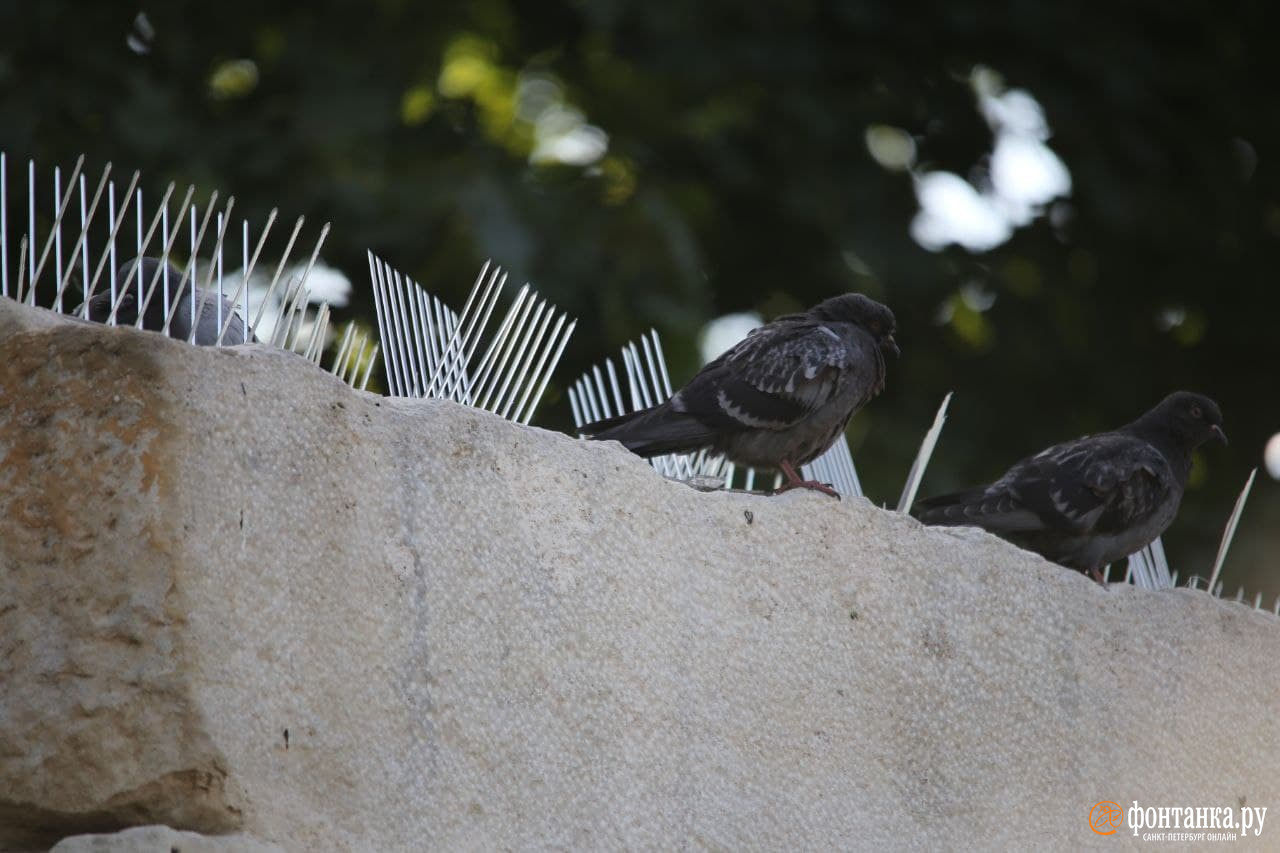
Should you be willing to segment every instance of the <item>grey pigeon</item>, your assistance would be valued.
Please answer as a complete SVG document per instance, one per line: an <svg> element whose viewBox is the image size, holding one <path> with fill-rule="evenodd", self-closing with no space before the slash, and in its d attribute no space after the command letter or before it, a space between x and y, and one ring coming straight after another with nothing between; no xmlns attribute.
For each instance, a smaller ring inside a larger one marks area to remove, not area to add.
<svg viewBox="0 0 1280 853"><path fill-rule="evenodd" d="M186 341L190 336L193 319L199 319L194 343L204 346L215 345L221 330L215 292L196 287L194 313L192 303L192 283L190 279L178 290L183 275L170 265L164 265L143 315L142 328L157 332L163 331L166 318L164 294L165 278L167 273L171 310L175 298L179 301L169 327L169 337ZM140 275L133 272L136 260L130 260L119 267L116 274L118 307L116 317L116 325L134 325L138 319L139 293L145 295L151 288L153 279L162 267L161 261L153 258L142 258L140 265ZM224 344L238 344L246 341L245 323L229 299L222 297L223 306L221 318L224 324L229 316L231 321L223 340ZM89 301L88 319L102 324L108 321L112 309L111 291L107 289L95 294ZM82 316L83 303L74 310L74 316ZM256 341L251 329L247 338L248 343Z"/></svg>
<svg viewBox="0 0 1280 853"><path fill-rule="evenodd" d="M919 501L911 513L927 525L978 526L1061 565L1088 573L1101 583L1101 568L1150 544L1170 525L1178 510L1190 472L1192 451L1212 437L1226 443L1219 406L1206 396L1189 392L1175 392L1132 423L1115 430L1056 445L1015 464L999 479L989 485Z"/></svg>
<svg viewBox="0 0 1280 853"><path fill-rule="evenodd" d="M897 353L894 316L887 307L861 294L847 294L829 299L803 313L783 316L759 328L703 368L684 388L660 405L583 426L582 432L597 440L618 440L628 449L644 457L711 449L742 465L780 469L787 479L780 492L797 486L839 496L826 484L800 479L795 468L812 460L832 445L854 413L885 388L885 352Z"/></svg>

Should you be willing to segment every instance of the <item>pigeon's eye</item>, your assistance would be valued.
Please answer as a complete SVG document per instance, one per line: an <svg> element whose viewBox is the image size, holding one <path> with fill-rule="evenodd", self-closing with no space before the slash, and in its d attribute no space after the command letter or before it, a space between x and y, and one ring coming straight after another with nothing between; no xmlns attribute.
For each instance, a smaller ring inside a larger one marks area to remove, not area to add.
<svg viewBox="0 0 1280 853"><path fill-rule="evenodd" d="M1191 413L1194 418L1201 418L1203 414L1201 407L1197 406L1192 406Z"/></svg>

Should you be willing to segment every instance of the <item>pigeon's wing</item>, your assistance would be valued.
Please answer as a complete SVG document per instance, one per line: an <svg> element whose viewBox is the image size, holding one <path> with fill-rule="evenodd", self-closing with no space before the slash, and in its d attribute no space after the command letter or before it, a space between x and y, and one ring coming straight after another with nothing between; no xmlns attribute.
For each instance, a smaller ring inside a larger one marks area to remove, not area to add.
<svg viewBox="0 0 1280 853"><path fill-rule="evenodd" d="M841 335L828 325L809 322L776 323L761 328L707 366L670 401L673 410L691 415L716 430L737 431L751 429L782 430L793 426L834 399L851 381L865 383L867 400L879 389L876 368L867 368L867 362L876 365L880 356L869 336L855 327L846 327Z"/></svg>
<svg viewBox="0 0 1280 853"><path fill-rule="evenodd" d="M990 530L1007 532L1046 530L1096 534L1123 531L1155 514L1172 489L1173 478L1167 459L1148 443L1130 436L1111 433L1081 439L1053 447L1014 466L1006 475L969 500L962 513L975 523Z"/></svg>

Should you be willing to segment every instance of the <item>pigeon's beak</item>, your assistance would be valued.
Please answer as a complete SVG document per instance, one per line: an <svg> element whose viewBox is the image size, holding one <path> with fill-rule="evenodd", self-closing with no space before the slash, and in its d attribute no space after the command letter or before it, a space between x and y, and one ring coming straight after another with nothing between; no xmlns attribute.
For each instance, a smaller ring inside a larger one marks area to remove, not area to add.
<svg viewBox="0 0 1280 853"><path fill-rule="evenodd" d="M1210 426L1210 430L1216 438L1218 438L1224 446L1229 444L1227 437L1221 426L1215 424Z"/></svg>
<svg viewBox="0 0 1280 853"><path fill-rule="evenodd" d="M881 342L881 347L884 351L892 353L895 357L900 357L900 351L898 346L892 335L886 335Z"/></svg>

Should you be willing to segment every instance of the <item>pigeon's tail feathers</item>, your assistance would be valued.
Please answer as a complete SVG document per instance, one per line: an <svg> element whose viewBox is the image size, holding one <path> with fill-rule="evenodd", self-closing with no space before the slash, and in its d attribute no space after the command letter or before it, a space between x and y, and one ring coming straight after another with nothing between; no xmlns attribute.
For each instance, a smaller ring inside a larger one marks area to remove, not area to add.
<svg viewBox="0 0 1280 853"><path fill-rule="evenodd" d="M911 514L924 524L932 526L975 526L994 532L1011 532L1037 530L1044 528L1044 522L1038 514L1024 506L1014 496L1001 492L993 493L987 488L980 487L960 492L933 497L916 502L911 509Z"/></svg>
<svg viewBox="0 0 1280 853"><path fill-rule="evenodd" d="M717 434L690 414L675 411L668 403L664 404L584 425L580 431L594 440L617 440L632 452L646 458L670 453L691 452L712 445Z"/></svg>
<svg viewBox="0 0 1280 853"><path fill-rule="evenodd" d="M965 506L980 500L984 490L980 488L943 495L915 501L910 510L910 514L918 520L928 525L941 525L974 523L963 518Z"/></svg>

